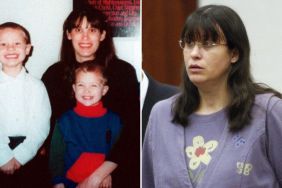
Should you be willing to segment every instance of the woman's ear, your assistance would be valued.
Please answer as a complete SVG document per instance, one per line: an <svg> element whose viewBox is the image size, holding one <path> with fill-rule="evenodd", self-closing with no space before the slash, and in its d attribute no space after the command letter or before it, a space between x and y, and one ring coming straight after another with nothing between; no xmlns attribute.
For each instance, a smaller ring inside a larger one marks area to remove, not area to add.
<svg viewBox="0 0 282 188"><path fill-rule="evenodd" d="M106 31L104 29L101 34L100 41L103 41L106 37Z"/></svg>
<svg viewBox="0 0 282 188"><path fill-rule="evenodd" d="M239 51L237 49L233 49L231 52L231 63L236 63L238 61L239 57Z"/></svg>
<svg viewBox="0 0 282 188"><path fill-rule="evenodd" d="M70 40L72 40L72 38L71 34L67 29L66 34L67 38Z"/></svg>

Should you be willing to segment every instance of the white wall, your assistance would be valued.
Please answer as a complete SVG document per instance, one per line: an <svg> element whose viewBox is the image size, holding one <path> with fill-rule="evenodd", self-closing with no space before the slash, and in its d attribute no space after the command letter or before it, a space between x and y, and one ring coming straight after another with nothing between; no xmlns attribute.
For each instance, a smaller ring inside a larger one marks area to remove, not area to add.
<svg viewBox="0 0 282 188"><path fill-rule="evenodd" d="M0 23L11 21L21 24L30 32L32 43L34 47L32 56L29 59L26 66L30 73L40 79L42 75L49 66L59 60L60 51L62 36L63 23L66 18L72 9L72 0L0 0ZM114 38L117 54L120 58L125 60L132 64L135 67L138 78L140 81L141 57L141 37L129 37L127 38Z"/></svg>
<svg viewBox="0 0 282 188"><path fill-rule="evenodd" d="M141 80L141 38L139 37L115 37L114 40L114 42L116 50L118 57L130 63L135 67L137 76L139 81Z"/></svg>
<svg viewBox="0 0 282 188"><path fill-rule="evenodd" d="M267 1L257 0L248 0L248 3L244 0L226 1L228 0L199 0L198 4L201 6L209 4L221 4L229 6L233 9L239 14L243 21L245 25L247 31L251 46L251 59L252 73L256 81L265 83L274 88L282 92L282 23L281 18L282 14L281 9L282 5L282 1L278 0Z"/></svg>

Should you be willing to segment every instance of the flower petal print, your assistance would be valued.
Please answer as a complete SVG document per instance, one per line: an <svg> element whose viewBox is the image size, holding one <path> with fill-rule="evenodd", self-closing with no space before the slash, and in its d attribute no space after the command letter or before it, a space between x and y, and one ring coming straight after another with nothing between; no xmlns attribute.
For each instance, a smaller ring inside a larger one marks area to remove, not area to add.
<svg viewBox="0 0 282 188"><path fill-rule="evenodd" d="M190 146L186 147L185 152L186 150L186 155L190 158L189 167L192 170L194 170L198 168L201 162L205 164L206 165L208 165L211 160L211 157L209 153L214 151L217 147L218 146L218 142L215 140L211 140L206 143L204 142L204 138L201 136L197 136L193 138L193 146Z"/></svg>

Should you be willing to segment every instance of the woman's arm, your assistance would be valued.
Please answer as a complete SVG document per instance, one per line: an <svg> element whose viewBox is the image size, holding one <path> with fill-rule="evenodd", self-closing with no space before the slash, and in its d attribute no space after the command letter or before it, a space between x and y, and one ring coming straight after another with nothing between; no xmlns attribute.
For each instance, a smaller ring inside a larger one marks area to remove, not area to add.
<svg viewBox="0 0 282 188"><path fill-rule="evenodd" d="M281 148L282 142L282 100L275 97L274 97L270 100L269 104L271 104L268 106L267 123L266 127L267 131L267 138L268 144L267 142L268 150L268 155L270 162L271 163L277 179L278 180L280 185L282 185L282 163L281 159L282 147Z"/></svg>

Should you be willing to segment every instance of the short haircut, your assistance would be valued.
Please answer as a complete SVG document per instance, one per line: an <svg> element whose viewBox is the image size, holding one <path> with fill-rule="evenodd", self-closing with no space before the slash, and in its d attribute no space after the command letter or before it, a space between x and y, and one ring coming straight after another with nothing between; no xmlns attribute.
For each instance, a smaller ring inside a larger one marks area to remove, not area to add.
<svg viewBox="0 0 282 188"><path fill-rule="evenodd" d="M100 65L97 61L98 60L91 60L81 63L77 63L77 65L75 69L74 70L73 78L72 82L75 83L77 74L80 72L89 72L100 73L100 74L104 80L104 84L107 84L108 77L104 66Z"/></svg>
<svg viewBox="0 0 282 188"><path fill-rule="evenodd" d="M21 25L13 22L6 22L0 25L0 30L8 28L17 29L23 31L24 35L25 35L24 37L27 44L31 44L31 40L30 35L27 29Z"/></svg>

